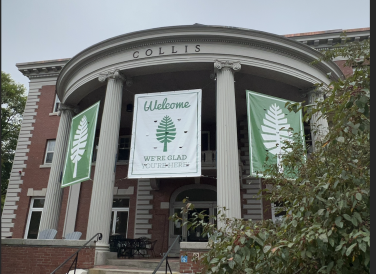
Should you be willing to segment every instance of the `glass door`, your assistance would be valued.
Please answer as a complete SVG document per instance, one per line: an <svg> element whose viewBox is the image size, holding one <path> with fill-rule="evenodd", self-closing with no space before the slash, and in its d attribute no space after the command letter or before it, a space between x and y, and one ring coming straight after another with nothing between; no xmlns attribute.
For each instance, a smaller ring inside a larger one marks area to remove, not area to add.
<svg viewBox="0 0 376 274"><path fill-rule="evenodd" d="M202 226L198 226L195 228L191 227L186 233L187 237L186 237L188 242L203 242L201 241L207 242L208 238L206 234L203 238L203 228ZM204 222L209 224L209 220L210 212L211 211L209 207L201 207L199 208L195 208L192 210L188 212L188 221L193 221L194 216L193 215L194 213L198 214L203 213L201 214L209 215L204 217Z"/></svg>
<svg viewBox="0 0 376 274"><path fill-rule="evenodd" d="M111 215L110 230L110 235L121 235L125 237L127 237L128 220L129 214L129 199L125 198L115 198L113 201L113 206Z"/></svg>

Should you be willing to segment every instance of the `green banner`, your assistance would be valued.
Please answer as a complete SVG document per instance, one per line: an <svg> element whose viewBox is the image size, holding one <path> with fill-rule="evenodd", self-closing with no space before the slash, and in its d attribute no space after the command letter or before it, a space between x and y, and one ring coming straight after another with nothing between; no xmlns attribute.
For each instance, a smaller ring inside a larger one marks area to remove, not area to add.
<svg viewBox="0 0 376 274"><path fill-rule="evenodd" d="M61 188L90 179L91 168L93 147L99 107L100 101L79 114L72 118L69 142L65 161L65 165L62 180Z"/></svg>
<svg viewBox="0 0 376 274"><path fill-rule="evenodd" d="M267 177L263 175L265 161L268 153L268 159L267 163L278 164L279 170L283 173L283 168L279 163L282 155L287 152L281 148L284 140L292 140L293 133L300 133L302 140L304 140L304 133L302 119L302 114L301 110L297 113L289 111L284 105L288 102L295 103L295 102L247 90L246 92L247 102L248 125L249 143L250 171L251 176ZM291 127L293 131L289 130Z"/></svg>

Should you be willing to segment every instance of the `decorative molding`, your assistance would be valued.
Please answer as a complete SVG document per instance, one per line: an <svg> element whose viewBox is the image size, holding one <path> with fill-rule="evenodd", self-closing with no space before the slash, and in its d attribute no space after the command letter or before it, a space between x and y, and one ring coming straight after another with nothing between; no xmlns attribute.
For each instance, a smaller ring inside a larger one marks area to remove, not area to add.
<svg viewBox="0 0 376 274"><path fill-rule="evenodd" d="M27 195L28 196L36 196L45 197L46 195L47 188L42 188L42 190L35 190L32 188L28 188Z"/></svg>
<svg viewBox="0 0 376 274"><path fill-rule="evenodd" d="M98 79L101 82L103 82L107 80L108 79L113 79L117 80L126 81L126 79L124 75L119 71L121 70L116 69L115 70L111 70L103 73L100 73Z"/></svg>
<svg viewBox="0 0 376 274"><path fill-rule="evenodd" d="M66 104L61 103L60 102L59 107L58 111L59 109L58 116L62 115L61 114L61 112L66 111L71 111L77 114L78 112L79 114L79 108L76 106L74 106Z"/></svg>
<svg viewBox="0 0 376 274"><path fill-rule="evenodd" d="M133 195L134 193L134 187L132 186L127 187L129 188L123 189L119 189L118 187L114 187L113 191L113 195Z"/></svg>
<svg viewBox="0 0 376 274"><path fill-rule="evenodd" d="M170 203L168 202L161 202L160 205L160 209L169 209L170 207Z"/></svg>
<svg viewBox="0 0 376 274"><path fill-rule="evenodd" d="M26 104L30 109L35 111L29 112L24 112L23 116L23 120L18 138L17 147L15 153L15 159L19 158L20 160L13 164L9 180L8 188L17 191L14 193L9 191L6 195L5 204L13 203L13 206L17 206L20 199L19 193L20 193L23 182L23 178L25 175L24 171L27 166L26 163L29 151L27 147L31 142L32 133L30 132L35 128L31 125L35 122L36 110L39 106L34 103L30 103L39 98L41 93L39 90L47 83L45 82L34 83L30 82L29 87L29 91ZM4 210L1 217L2 224L8 223L14 224L14 220L16 217L16 212L13 208L5 212ZM9 227L2 226L2 233L1 238L9 237L13 236L13 233ZM29 72L30 68L26 70Z"/></svg>
<svg viewBox="0 0 376 274"><path fill-rule="evenodd" d="M239 71L241 68L241 66L240 61L234 61L224 60L226 61L215 60L214 64L214 68L218 70L225 69L231 69L235 71Z"/></svg>
<svg viewBox="0 0 376 274"><path fill-rule="evenodd" d="M70 75L77 74L86 67L91 64L109 56L115 54L128 50L148 46L181 42L202 42L227 43L245 45L249 47L260 49L266 51L274 52L280 55L283 55L293 59L298 60L307 64L320 57L320 53L311 47L308 47L290 38L283 38L283 41L286 45L281 46L272 39L281 38L277 35L267 34L272 38L269 45L264 42L253 39L253 42L248 42L225 39L205 39L201 38L191 39L174 39L154 41L149 43L143 43L119 46L114 49L100 54L94 55L93 50L103 47L111 43L110 41L106 41L106 43L101 43L95 47L92 47L75 56L75 60L71 63L68 64L72 70L63 71L58 80L57 89L59 90L61 85L62 79L69 77ZM330 63L325 65L321 64L309 65L315 67L326 75L328 68L337 72L337 74L342 75L341 72L334 63L328 62ZM116 39L111 39L112 42L116 41L120 42L126 42L123 36L119 41ZM70 85L70 88L63 88L68 90L75 86L78 81ZM262 33L261 37L265 38L265 34ZM295 46L295 48L288 48L288 46ZM306 51L306 54L302 53L302 49ZM88 57L83 62L84 56Z"/></svg>

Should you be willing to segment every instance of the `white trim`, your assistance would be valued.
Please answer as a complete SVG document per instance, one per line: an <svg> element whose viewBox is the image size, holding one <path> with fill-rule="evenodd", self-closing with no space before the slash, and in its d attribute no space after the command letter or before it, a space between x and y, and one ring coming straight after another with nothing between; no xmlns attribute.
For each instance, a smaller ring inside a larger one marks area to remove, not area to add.
<svg viewBox="0 0 376 274"><path fill-rule="evenodd" d="M129 225L129 206L127 207L112 207L111 214L111 216L113 212L114 216L113 217L111 226L112 226L110 234L111 236L114 232L115 233L116 226L116 222L117 212L126 212L128 213L127 220L127 224L126 237L128 237ZM113 199L128 199L130 205L130 198L126 196L114 196Z"/></svg>
<svg viewBox="0 0 376 274"><path fill-rule="evenodd" d="M35 199L46 199L43 197L33 197L32 199L31 197L29 211L27 221L25 230L24 235L24 239L27 239L27 237L29 230L30 221L32 213L33 212L39 212L39 211L43 213L43 208L33 208L33 204ZM38 232L39 234L39 231Z"/></svg>
<svg viewBox="0 0 376 274"><path fill-rule="evenodd" d="M51 158L51 163L47 163L46 161L47 159L47 155L48 153L52 153L52 158L54 154L54 151L56 143L56 139L48 139L47 141L46 148L45 152L44 165L48 165L48 164L52 165L52 160ZM53 140L54 144L55 142L53 150L48 150L49 148L50 141L51 143Z"/></svg>

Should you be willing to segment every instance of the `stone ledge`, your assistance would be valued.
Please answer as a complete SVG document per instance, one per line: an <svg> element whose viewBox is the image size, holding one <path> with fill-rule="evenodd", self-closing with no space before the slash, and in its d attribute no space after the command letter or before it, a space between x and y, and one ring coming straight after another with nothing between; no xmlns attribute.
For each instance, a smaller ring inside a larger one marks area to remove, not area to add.
<svg viewBox="0 0 376 274"><path fill-rule="evenodd" d="M180 250L183 251L187 251L191 250L198 251L209 251L210 249L208 245L208 242L180 242Z"/></svg>
<svg viewBox="0 0 376 274"><path fill-rule="evenodd" d="M16 239L10 238L12 239L1 239L1 245L20 246L31 246L29 247L37 246L41 246L60 247L80 247L84 245L87 241L88 240L73 240L55 239L49 240L27 239ZM92 241L86 246L89 247L95 247L96 245L97 244Z"/></svg>

